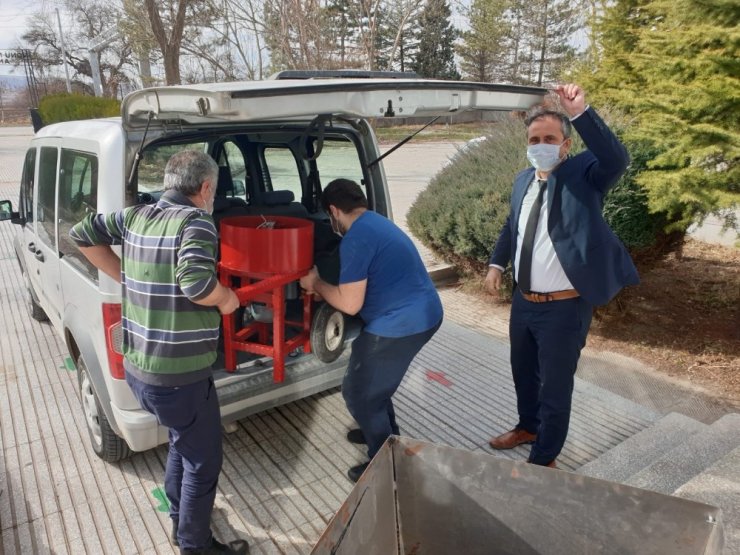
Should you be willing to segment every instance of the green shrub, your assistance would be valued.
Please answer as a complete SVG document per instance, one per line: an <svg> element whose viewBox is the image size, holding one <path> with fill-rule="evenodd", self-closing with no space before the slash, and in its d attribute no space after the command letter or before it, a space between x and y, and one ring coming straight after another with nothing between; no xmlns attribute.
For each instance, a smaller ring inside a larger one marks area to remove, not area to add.
<svg viewBox="0 0 740 555"><path fill-rule="evenodd" d="M510 210L510 195L514 177L522 169L527 167L525 129L521 120L507 118L491 127L486 140L462 149L432 180L426 190L420 194L407 215L408 228L426 245L448 261L459 266L463 270L482 271ZM666 235L662 232L668 222L663 214L651 214L647 207L647 196L634 179L655 153L649 144L634 143L627 146L633 161L629 170L605 198L604 217L617 235L634 255L650 250L657 244L663 249L676 243L665 241ZM601 112L618 135L627 124L624 118L605 110ZM578 152L585 147L575 133L572 152Z"/></svg>
<svg viewBox="0 0 740 555"><path fill-rule="evenodd" d="M39 112L43 122L46 125L59 122L116 116L120 115L120 102L115 99L63 93L43 97L39 104Z"/></svg>

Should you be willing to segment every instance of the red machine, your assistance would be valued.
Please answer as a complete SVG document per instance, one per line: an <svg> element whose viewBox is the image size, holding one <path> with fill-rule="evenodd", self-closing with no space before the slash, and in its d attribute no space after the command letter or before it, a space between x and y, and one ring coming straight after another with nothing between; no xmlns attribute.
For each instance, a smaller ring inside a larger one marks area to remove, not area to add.
<svg viewBox="0 0 740 555"><path fill-rule="evenodd" d="M222 219L220 226L221 261L219 265L219 278L222 284L235 290L242 307L254 302L264 303L272 312L272 323L255 321L244 327L237 329L234 313L223 316L225 361L226 370L235 372L237 352L241 351L273 357L274 361L273 379L277 383L284 381L285 357L301 345L305 352L310 352L311 296L302 291L303 310L301 322L285 320L285 286L306 275L313 265L313 222L304 219L274 216L236 216ZM286 327L297 329L296 334L286 340Z"/></svg>

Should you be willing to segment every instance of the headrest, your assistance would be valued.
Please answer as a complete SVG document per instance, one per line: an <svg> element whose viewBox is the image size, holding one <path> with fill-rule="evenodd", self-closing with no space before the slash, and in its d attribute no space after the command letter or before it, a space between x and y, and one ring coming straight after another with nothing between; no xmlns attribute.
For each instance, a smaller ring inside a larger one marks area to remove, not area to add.
<svg viewBox="0 0 740 555"><path fill-rule="evenodd" d="M234 196L234 185L230 169L228 166L219 166L216 196Z"/></svg>
<svg viewBox="0 0 740 555"><path fill-rule="evenodd" d="M273 206L292 203L295 199L294 193L289 190L279 190L275 191L265 192L261 195L262 204L269 206Z"/></svg>

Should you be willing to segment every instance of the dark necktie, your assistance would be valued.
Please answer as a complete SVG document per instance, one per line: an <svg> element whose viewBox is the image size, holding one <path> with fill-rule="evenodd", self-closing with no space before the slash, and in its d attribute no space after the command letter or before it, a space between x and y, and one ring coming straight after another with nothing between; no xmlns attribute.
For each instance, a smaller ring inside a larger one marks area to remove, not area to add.
<svg viewBox="0 0 740 555"><path fill-rule="evenodd" d="M531 292L531 271L534 242L543 199L544 192L546 188L547 182L542 180L536 180L539 187L539 192L533 204L526 224L520 257L518 276L518 286L521 291L525 293Z"/></svg>

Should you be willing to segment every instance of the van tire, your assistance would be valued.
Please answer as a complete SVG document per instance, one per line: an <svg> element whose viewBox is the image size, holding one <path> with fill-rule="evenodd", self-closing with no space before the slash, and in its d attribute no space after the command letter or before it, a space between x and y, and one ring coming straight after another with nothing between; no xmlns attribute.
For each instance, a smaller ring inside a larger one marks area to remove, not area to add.
<svg viewBox="0 0 740 555"><path fill-rule="evenodd" d="M25 303L32 319L41 322L47 321L48 317L43 308L39 304L36 296L33 290L31 282L26 271L22 268L22 275L25 286Z"/></svg>
<svg viewBox="0 0 740 555"><path fill-rule="evenodd" d="M310 340L312 352L323 362L328 363L335 361L343 353L346 330L346 323L344 314L337 310L327 303L323 303L317 308L313 317L310 333Z"/></svg>
<svg viewBox="0 0 740 555"><path fill-rule="evenodd" d="M96 455L107 462L116 462L126 458L133 453L124 440L114 432L101 406L83 357L80 355L77 360L78 383L82 408L91 444Z"/></svg>

